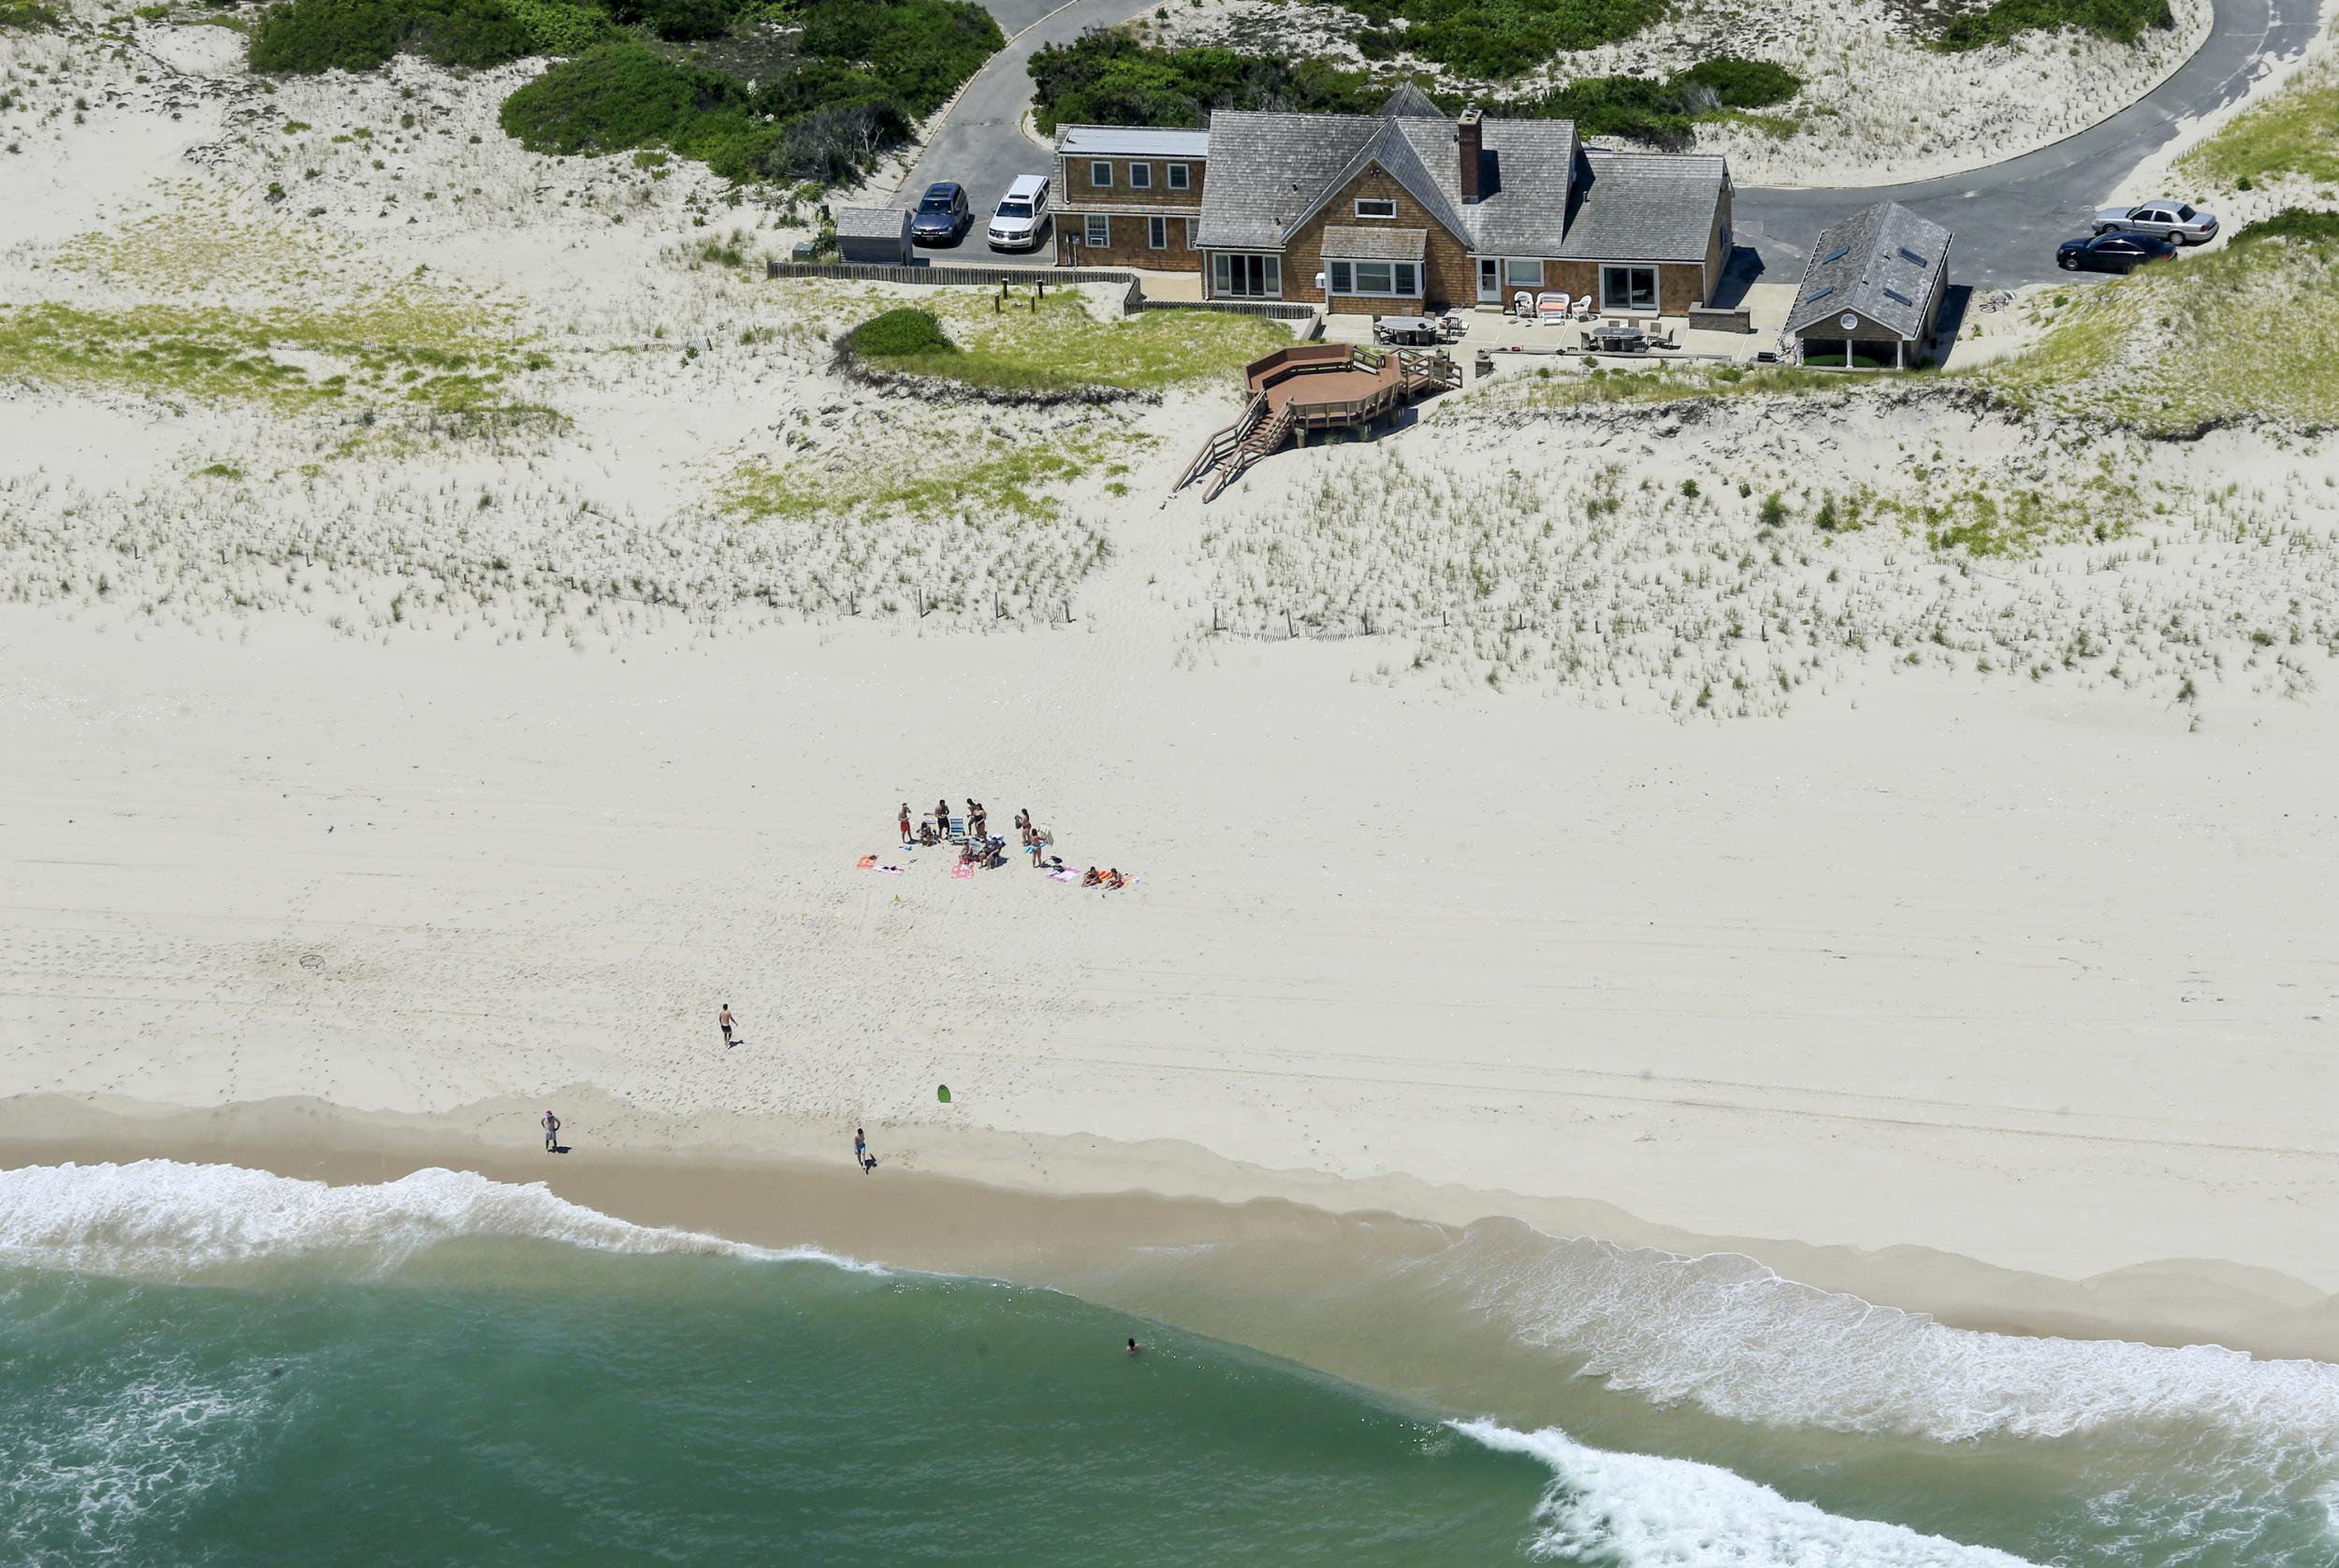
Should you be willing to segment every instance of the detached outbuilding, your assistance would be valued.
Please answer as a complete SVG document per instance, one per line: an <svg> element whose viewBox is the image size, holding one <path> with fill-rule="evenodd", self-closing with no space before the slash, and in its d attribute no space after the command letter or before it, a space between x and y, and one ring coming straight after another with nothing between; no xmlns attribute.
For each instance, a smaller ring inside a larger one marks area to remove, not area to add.
<svg viewBox="0 0 2339 1568"><path fill-rule="evenodd" d="M835 217L841 262L890 266L912 266L915 255L910 237L911 212L906 209L845 207L838 210Z"/></svg>
<svg viewBox="0 0 2339 1568"><path fill-rule="evenodd" d="M1874 205L1821 232L1786 325L1797 362L1838 355L1848 366L1865 358L1876 366L1898 370L1918 365L1933 334L1946 288L1951 231L1894 201Z"/></svg>

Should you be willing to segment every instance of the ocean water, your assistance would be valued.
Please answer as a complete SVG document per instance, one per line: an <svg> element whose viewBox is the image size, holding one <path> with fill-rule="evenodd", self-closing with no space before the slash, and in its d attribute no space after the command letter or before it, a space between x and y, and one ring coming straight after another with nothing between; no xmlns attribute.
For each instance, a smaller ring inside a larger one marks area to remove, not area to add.
<svg viewBox="0 0 2339 1568"><path fill-rule="evenodd" d="M231 1168L144 1163L0 1173L0 1561L22 1563L775 1562L1476 1564L1535 1561L1614 1568L2012 1568L2019 1564L2325 1568L2339 1562L2339 1370L2317 1363L1965 1333L1785 1284L1737 1259L1670 1259L1489 1226L1438 1248L1336 1241L1318 1257L1217 1247L1106 1259L1070 1290L913 1273L810 1252L774 1252L626 1224L530 1188L439 1170L376 1186L332 1188Z"/></svg>

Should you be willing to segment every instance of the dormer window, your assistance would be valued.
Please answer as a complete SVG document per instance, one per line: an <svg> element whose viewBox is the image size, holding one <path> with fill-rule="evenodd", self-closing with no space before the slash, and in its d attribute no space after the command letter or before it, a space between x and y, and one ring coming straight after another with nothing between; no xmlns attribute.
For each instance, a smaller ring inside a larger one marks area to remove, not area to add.
<svg viewBox="0 0 2339 1568"><path fill-rule="evenodd" d="M1398 216L1397 202L1392 198L1360 198L1354 201L1355 214L1358 219L1393 219Z"/></svg>

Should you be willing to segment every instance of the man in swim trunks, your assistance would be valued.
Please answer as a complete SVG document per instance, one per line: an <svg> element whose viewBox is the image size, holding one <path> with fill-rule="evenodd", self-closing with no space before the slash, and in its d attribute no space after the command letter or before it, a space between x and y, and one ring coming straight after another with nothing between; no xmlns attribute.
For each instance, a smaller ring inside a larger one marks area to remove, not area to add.
<svg viewBox="0 0 2339 1568"><path fill-rule="evenodd" d="M726 1047L734 1045L734 1020L728 1002L724 1002L719 1013L719 1024Z"/></svg>
<svg viewBox="0 0 2339 1568"><path fill-rule="evenodd" d="M558 1136L561 1124L552 1111L547 1108L541 1119L541 1125L544 1130L545 1147L547 1153L558 1153Z"/></svg>

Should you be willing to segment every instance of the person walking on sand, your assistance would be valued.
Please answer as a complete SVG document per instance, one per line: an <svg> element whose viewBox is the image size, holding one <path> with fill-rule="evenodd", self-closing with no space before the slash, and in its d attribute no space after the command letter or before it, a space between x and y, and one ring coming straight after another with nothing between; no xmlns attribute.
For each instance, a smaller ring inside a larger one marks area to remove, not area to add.
<svg viewBox="0 0 2339 1568"><path fill-rule="evenodd" d="M734 1037L735 1022L728 1002L724 1002L719 1013L719 1024L725 1045L730 1047L735 1044Z"/></svg>
<svg viewBox="0 0 2339 1568"><path fill-rule="evenodd" d="M902 846L908 847L913 843L913 837L910 809L908 803L904 802L900 806L898 820Z"/></svg>
<svg viewBox="0 0 2339 1568"><path fill-rule="evenodd" d="M877 1162L868 1153L864 1130L857 1127L854 1147L854 1158L864 1175L875 1169Z"/></svg>
<svg viewBox="0 0 2339 1568"><path fill-rule="evenodd" d="M558 1136L561 1125L559 1119L547 1108L540 1120L544 1131L545 1148L547 1153L559 1153Z"/></svg>

